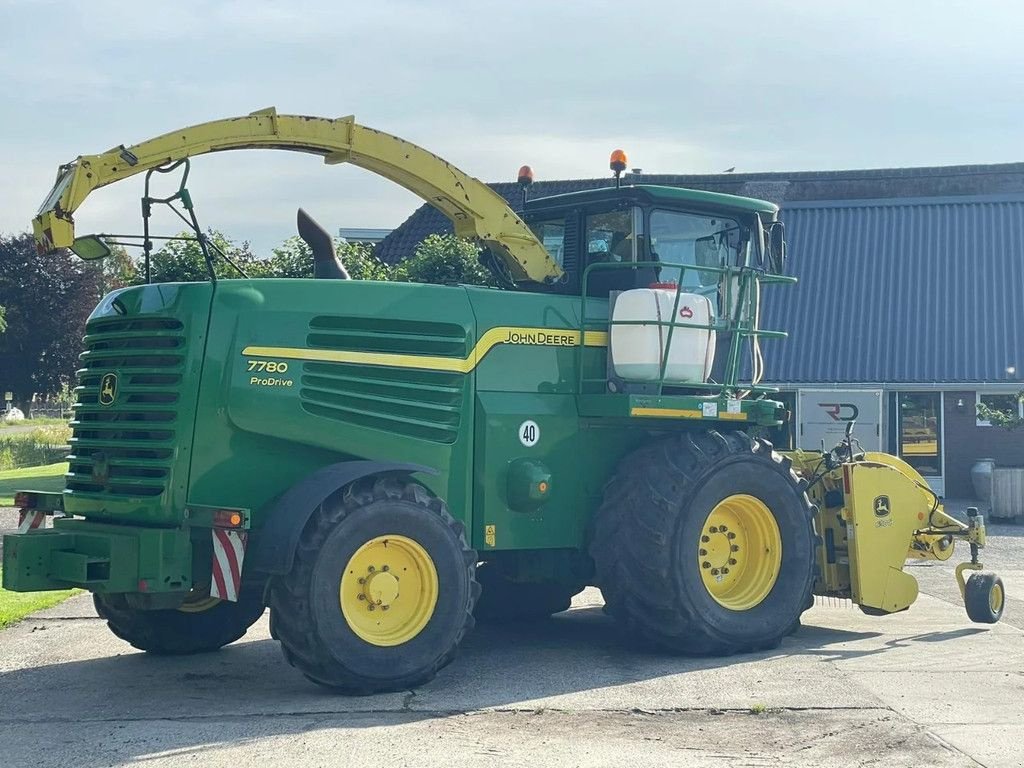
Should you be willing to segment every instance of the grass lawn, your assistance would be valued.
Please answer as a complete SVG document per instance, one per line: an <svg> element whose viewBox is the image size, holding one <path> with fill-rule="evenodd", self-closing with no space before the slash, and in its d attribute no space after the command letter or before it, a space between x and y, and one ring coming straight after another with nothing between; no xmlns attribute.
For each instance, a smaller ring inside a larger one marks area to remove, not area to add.
<svg viewBox="0 0 1024 768"><path fill-rule="evenodd" d="M67 425L70 417L66 418L59 418L43 417L28 419L18 422L14 422L9 424L0 422L0 433L4 430L17 427L21 428L28 427L33 428L51 426L60 426Z"/></svg>
<svg viewBox="0 0 1024 768"><path fill-rule="evenodd" d="M21 593L11 592L0 588L0 628L6 627L37 611L54 606L80 591L76 589L45 592Z"/></svg>
<svg viewBox="0 0 1024 768"><path fill-rule="evenodd" d="M64 486L64 473L68 470L68 465L65 461L52 464L4 471L0 471L0 507L13 506L13 495L18 490L61 491Z"/></svg>

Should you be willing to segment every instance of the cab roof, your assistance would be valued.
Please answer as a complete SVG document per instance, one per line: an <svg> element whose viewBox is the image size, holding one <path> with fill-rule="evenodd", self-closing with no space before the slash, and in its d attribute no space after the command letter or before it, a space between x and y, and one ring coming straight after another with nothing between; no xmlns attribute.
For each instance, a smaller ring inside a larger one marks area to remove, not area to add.
<svg viewBox="0 0 1024 768"><path fill-rule="evenodd" d="M700 209L730 210L739 212L776 214L780 208L771 202L739 196L677 187L654 185L624 185L618 188L606 187L567 193L529 200L526 204L525 211L528 215L536 212L606 202L612 203L624 200L652 204L662 204L674 207L694 207Z"/></svg>

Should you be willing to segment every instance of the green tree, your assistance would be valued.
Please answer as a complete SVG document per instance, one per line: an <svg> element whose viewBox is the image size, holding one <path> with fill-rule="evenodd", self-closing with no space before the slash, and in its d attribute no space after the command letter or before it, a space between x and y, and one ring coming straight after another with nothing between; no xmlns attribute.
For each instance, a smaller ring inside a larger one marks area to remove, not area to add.
<svg viewBox="0 0 1024 768"><path fill-rule="evenodd" d="M193 233L186 231L177 236L192 239L172 240L151 255L151 279L153 283L176 282L200 282L208 279L208 273L202 250ZM247 242L236 244L219 231L209 230L205 236L251 276L262 276L263 264L251 251ZM218 279L228 279L241 277L237 271L214 251L214 270Z"/></svg>
<svg viewBox="0 0 1024 768"><path fill-rule="evenodd" d="M397 265L394 278L401 281L445 284L466 284L492 286L496 284L493 275L479 260L481 250L479 246L467 240L451 235L432 234L418 244L411 258Z"/></svg>
<svg viewBox="0 0 1024 768"><path fill-rule="evenodd" d="M145 276L136 261L123 246L111 246L111 254L106 258L94 263L94 268L97 270L101 296L110 292L118 289L143 282Z"/></svg>
<svg viewBox="0 0 1024 768"><path fill-rule="evenodd" d="M1019 417L1017 412L1011 411L1005 411L989 407L983 403L979 403L976 408L978 418L982 420L987 421L994 426L1003 427L1009 429L1015 429L1024 425L1024 420ZM1020 391L1016 396L1019 401L1024 400L1024 391Z"/></svg>
<svg viewBox="0 0 1024 768"><path fill-rule="evenodd" d="M0 391L13 391L16 406L28 414L34 392L57 392L62 382L72 378L77 367L86 320L100 297L100 288L97 270L64 250L42 255L37 254L32 236L25 233L8 237L0 236L0 304L6 307L7 331L0 338Z"/></svg>
<svg viewBox="0 0 1024 768"><path fill-rule="evenodd" d="M272 249L272 256L264 262L263 270L260 276L267 277L294 278L313 278L313 262L312 253L308 245L298 236L289 237L280 247ZM350 243L338 238L335 242L335 248L338 256L353 279L382 281L390 279L391 272L388 266L374 256L370 247L359 243Z"/></svg>

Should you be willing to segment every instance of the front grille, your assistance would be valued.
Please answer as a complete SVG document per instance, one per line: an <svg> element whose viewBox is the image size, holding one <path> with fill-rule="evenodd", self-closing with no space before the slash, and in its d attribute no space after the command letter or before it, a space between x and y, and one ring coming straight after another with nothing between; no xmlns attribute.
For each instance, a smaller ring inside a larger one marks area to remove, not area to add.
<svg viewBox="0 0 1024 768"><path fill-rule="evenodd" d="M87 327L81 368L78 372L77 402L72 427L70 464L66 487L74 493L121 499L161 496L167 488L178 425L177 408L186 356L186 338L182 322L171 318L131 318L104 317L91 321ZM108 374L117 375L116 394L109 406L100 402L101 381Z"/></svg>

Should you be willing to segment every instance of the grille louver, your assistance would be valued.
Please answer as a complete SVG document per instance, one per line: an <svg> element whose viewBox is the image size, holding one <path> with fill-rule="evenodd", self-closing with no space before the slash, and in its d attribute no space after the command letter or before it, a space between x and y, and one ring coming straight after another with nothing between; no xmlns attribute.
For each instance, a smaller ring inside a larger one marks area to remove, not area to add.
<svg viewBox="0 0 1024 768"><path fill-rule="evenodd" d="M117 499L160 496L166 491L178 425L177 406L185 361L186 336L182 322L169 318L102 318L89 322L76 392L78 397L72 428L70 464L66 487L75 494ZM99 401L100 381L107 372L117 375L117 393L113 405L101 405Z"/></svg>
<svg viewBox="0 0 1024 768"><path fill-rule="evenodd" d="M303 365L300 394L304 411L313 415L435 442L450 443L456 440L460 425L466 378L462 374L406 368L392 368L351 364L310 362ZM319 315L311 321L307 342L310 347L408 355L425 355L460 358L469 355L466 330L454 324Z"/></svg>

